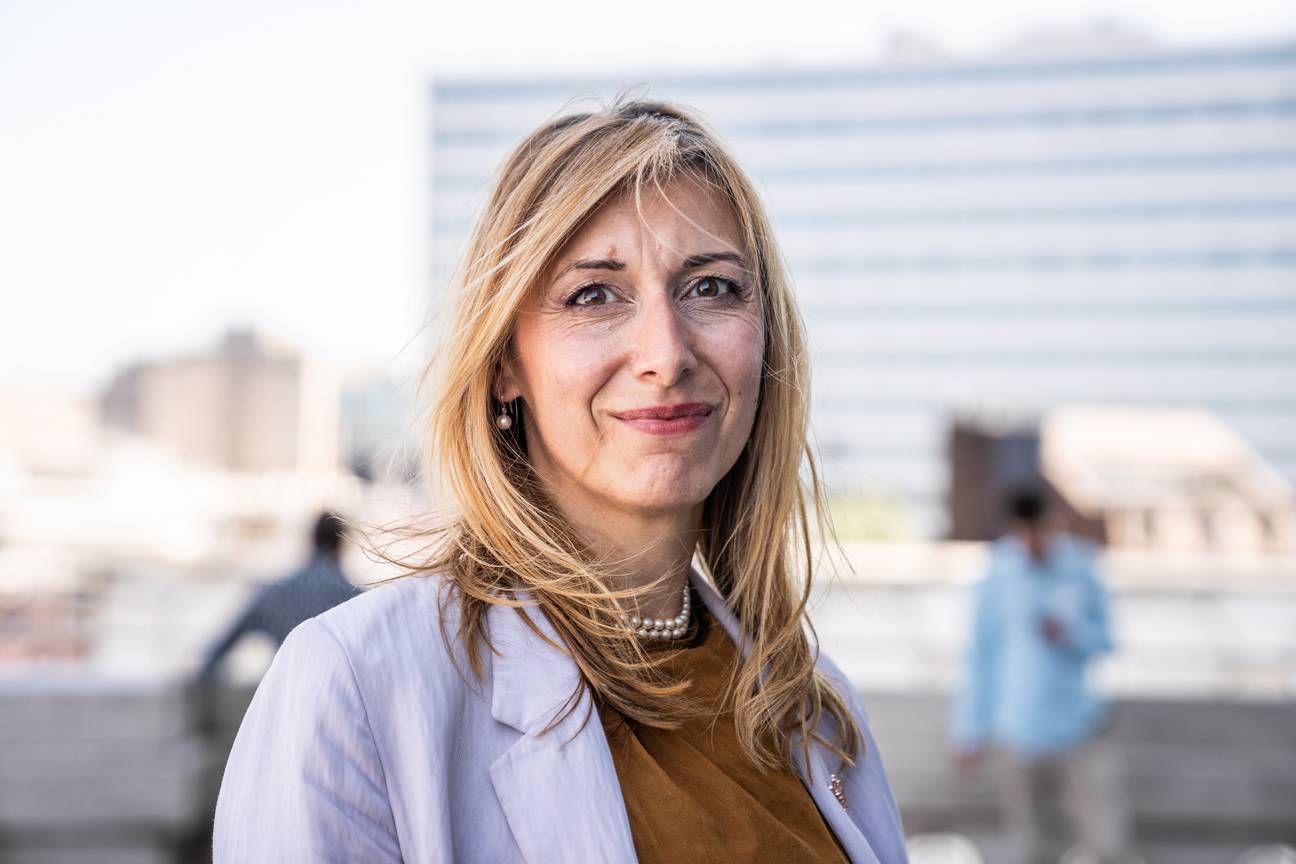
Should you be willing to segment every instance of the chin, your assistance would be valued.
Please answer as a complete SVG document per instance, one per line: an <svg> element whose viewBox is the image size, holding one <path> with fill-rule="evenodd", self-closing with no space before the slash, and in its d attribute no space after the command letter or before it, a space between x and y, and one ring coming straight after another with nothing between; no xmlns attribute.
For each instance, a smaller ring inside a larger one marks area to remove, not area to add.
<svg viewBox="0 0 1296 864"><path fill-rule="evenodd" d="M713 485L703 488L696 484L696 480L666 484L656 482L621 486L617 491L616 497L624 507L648 512L665 513L693 508L704 501L709 494Z"/></svg>

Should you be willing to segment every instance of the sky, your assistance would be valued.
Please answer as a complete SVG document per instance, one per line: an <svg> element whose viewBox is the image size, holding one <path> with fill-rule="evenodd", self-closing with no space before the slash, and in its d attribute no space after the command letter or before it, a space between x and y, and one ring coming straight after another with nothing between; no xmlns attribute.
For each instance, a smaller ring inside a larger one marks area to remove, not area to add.
<svg viewBox="0 0 1296 864"><path fill-rule="evenodd" d="M179 3L156 0L0 0L0 386L89 390L100 386L125 362L202 350L232 326L252 326L350 370L370 368L407 376L422 360L429 298L428 85L434 75L500 75L613 69L648 81L656 72L877 61L898 33L920 36L959 56L992 54L1029 32L1113 18L1170 46L1291 39L1296 33L1296 1L1234 0L1226 4L1141 0L1102 4L1087 0L875 0L870 3L660 0L648 6L576 0L545 3L420 3L409 0L229 0Z"/></svg>

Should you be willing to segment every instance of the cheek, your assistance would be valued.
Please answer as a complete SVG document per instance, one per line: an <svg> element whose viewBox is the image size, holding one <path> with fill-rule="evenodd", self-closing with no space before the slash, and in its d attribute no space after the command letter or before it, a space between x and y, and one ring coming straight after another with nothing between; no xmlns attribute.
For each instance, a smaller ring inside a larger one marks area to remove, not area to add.
<svg viewBox="0 0 1296 864"><path fill-rule="evenodd" d="M763 374L763 356L764 352L763 331L755 322L735 322L736 326L728 331L724 340L717 345L716 356L718 360L720 373L728 388L736 411L746 413L753 411L756 403Z"/></svg>
<svg viewBox="0 0 1296 864"><path fill-rule="evenodd" d="M576 414L588 414L591 401L607 377L606 362L609 352L597 341L578 333L548 334L532 343L523 363L523 379L532 410L541 422L568 423L576 421Z"/></svg>

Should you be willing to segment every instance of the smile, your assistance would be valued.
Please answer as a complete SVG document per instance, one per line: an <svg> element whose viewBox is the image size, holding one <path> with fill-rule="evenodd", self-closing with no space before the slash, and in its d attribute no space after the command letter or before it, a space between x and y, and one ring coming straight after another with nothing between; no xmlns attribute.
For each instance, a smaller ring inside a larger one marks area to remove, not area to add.
<svg viewBox="0 0 1296 864"><path fill-rule="evenodd" d="M626 423L639 431L655 435L675 435L694 431L706 423L713 410L714 406L704 403L694 402L674 405L663 405L614 413L611 415Z"/></svg>

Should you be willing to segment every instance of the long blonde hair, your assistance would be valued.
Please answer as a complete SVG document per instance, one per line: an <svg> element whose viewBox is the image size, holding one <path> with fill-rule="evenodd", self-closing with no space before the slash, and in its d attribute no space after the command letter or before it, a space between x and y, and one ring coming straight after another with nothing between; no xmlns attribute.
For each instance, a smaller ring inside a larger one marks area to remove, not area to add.
<svg viewBox="0 0 1296 864"><path fill-rule="evenodd" d="M597 207L611 197L686 176L704 181L731 205L749 251L766 324L764 373L754 427L747 448L707 498L696 558L749 635L750 653L734 667L725 697L734 714L739 744L755 765L789 765L791 733L797 733L805 749L817 738L847 760L857 758L861 736L849 708L815 669L816 644L805 613L813 573L812 520L822 518L822 490L807 442L809 380L803 327L764 207L748 179L711 131L675 105L621 99L600 111L567 115L543 125L519 144L500 169L455 278L458 295L439 356L423 377L434 388L428 418L426 472L458 508L414 571L437 574L453 583L460 608L458 633L475 674L482 673L483 648L490 645L485 613L494 605L534 604L554 626L595 697L641 723L672 728L692 711L685 682L669 680L616 617L624 595L547 499L526 459L523 422L504 432L493 422L501 407L491 392L520 308L560 249ZM825 712L835 720L835 739L821 740L815 731Z"/></svg>

